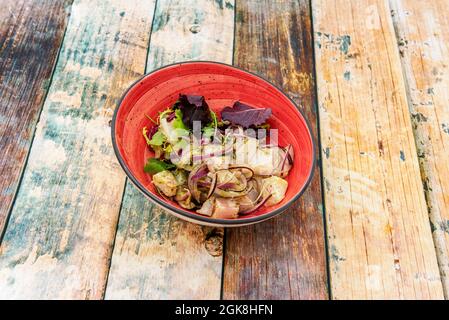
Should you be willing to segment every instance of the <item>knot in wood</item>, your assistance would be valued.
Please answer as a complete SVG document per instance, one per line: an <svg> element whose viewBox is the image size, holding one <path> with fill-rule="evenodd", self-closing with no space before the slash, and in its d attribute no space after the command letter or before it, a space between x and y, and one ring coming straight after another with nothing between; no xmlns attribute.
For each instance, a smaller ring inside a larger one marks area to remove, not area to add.
<svg viewBox="0 0 449 320"><path fill-rule="evenodd" d="M200 32L200 25L196 24L193 24L190 28L189 30L191 30L189 31L195 34L199 32Z"/></svg>
<svg viewBox="0 0 449 320"><path fill-rule="evenodd" d="M205 247L208 253L214 257L221 256L223 251L223 230L213 228L215 229L210 230L210 229L206 231L205 242Z"/></svg>

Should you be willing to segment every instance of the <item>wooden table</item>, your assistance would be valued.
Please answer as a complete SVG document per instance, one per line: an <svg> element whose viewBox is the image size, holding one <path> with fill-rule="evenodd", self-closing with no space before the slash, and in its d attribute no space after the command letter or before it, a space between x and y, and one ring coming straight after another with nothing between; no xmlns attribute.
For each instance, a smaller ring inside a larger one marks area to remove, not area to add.
<svg viewBox="0 0 449 320"><path fill-rule="evenodd" d="M373 299L390 298L413 299L441 299L449 293L449 37L449 0L298 0L97 0L0 0L0 257L0 298L159 299L191 298L196 299ZM284 215L254 226L227 230L202 227L175 219L146 200L127 180L116 159L111 146L110 123L115 105L126 88L144 73L167 64L186 60L211 60L232 64L260 74L279 86L296 101L311 122L319 148L314 178L306 193Z"/></svg>

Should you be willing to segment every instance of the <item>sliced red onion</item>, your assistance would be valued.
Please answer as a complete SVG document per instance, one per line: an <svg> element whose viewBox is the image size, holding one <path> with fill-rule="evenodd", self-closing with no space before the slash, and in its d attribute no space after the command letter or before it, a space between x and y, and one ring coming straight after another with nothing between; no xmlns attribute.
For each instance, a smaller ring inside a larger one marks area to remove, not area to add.
<svg viewBox="0 0 449 320"><path fill-rule="evenodd" d="M208 169L206 165L205 164L201 164L196 171L194 173L195 169L191 171L190 175L188 176L191 176L191 179L196 180L198 180L206 176L208 172Z"/></svg>
<svg viewBox="0 0 449 320"><path fill-rule="evenodd" d="M251 186L247 186L247 188L241 191L229 191L218 188L215 189L215 194L216 194L221 197L226 198L233 198L242 196L247 194L252 188Z"/></svg>
<svg viewBox="0 0 449 320"><path fill-rule="evenodd" d="M250 174L249 176L245 175L246 174L242 172L247 179L251 179L254 175L254 173L253 169L247 166L241 165L230 165L228 168L228 170L241 169L249 170Z"/></svg>
<svg viewBox="0 0 449 320"><path fill-rule="evenodd" d="M251 187L250 191L247 194L248 198L254 203L256 203L258 198L259 194L257 186L257 182L253 179L252 179L248 181L249 188L250 187Z"/></svg>
<svg viewBox="0 0 449 320"><path fill-rule="evenodd" d="M212 184L208 181L198 181L197 184L198 187L209 188L211 185Z"/></svg>
<svg viewBox="0 0 449 320"><path fill-rule="evenodd" d="M241 215L246 215L251 213L257 210L265 204L272 195L270 194L264 198L256 205L252 208L245 210L241 212L238 213Z"/></svg>
<svg viewBox="0 0 449 320"><path fill-rule="evenodd" d="M236 184L231 182L226 182L228 183L224 183L218 184L218 182L216 187L222 189L234 189L236 188ZM208 188L211 186L211 182L207 181L198 181L197 186L198 184L198 187Z"/></svg>
<svg viewBox="0 0 449 320"><path fill-rule="evenodd" d="M227 182L218 184L217 188L218 188L224 191L231 191L240 192L244 191L247 187L247 185L248 185L246 176L242 173L243 177L239 179L242 185L242 187L238 189L238 185L236 183L232 182ZM249 167L243 166L229 166L231 167L216 170L216 172L223 171L228 171L236 169L244 168L249 170L252 174L253 176L254 172ZM232 189L230 190L223 190L225 189Z"/></svg>
<svg viewBox="0 0 449 320"><path fill-rule="evenodd" d="M209 158L214 156L214 154L210 154L208 155L193 155L192 157L192 161L195 162L205 159Z"/></svg>
<svg viewBox="0 0 449 320"><path fill-rule="evenodd" d="M227 183L222 183L217 185L218 188L223 189L234 189L236 188L236 184L231 182L225 182Z"/></svg>
<svg viewBox="0 0 449 320"><path fill-rule="evenodd" d="M281 168L281 174L284 170L285 165L287 158L289 162L291 165L293 162L293 161L290 156L289 151L290 153L291 144L290 144L285 148L287 149L283 149L285 153L284 157L282 161ZM290 160L291 158L291 162Z"/></svg>
<svg viewBox="0 0 449 320"><path fill-rule="evenodd" d="M210 187L209 191L207 195L207 198L205 199L209 199L214 193L217 186L217 175L216 172L213 176Z"/></svg>
<svg viewBox="0 0 449 320"><path fill-rule="evenodd" d="M294 149L293 149L291 144L286 147L286 149L287 157L290 165L293 165L294 151Z"/></svg>
<svg viewBox="0 0 449 320"><path fill-rule="evenodd" d="M201 193L198 189L198 180L203 177L207 175L208 171L207 166L204 164L200 164L202 165L195 166L193 169L190 173L188 179L188 187L194 199L198 202L200 202L200 197Z"/></svg>

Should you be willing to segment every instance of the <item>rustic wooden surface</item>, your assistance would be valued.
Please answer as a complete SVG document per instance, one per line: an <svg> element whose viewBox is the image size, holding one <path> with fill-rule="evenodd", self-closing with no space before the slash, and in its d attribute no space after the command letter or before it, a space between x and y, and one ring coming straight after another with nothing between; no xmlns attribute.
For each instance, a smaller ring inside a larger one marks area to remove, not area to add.
<svg viewBox="0 0 449 320"><path fill-rule="evenodd" d="M280 216L262 224L234 229L228 229L226 233L223 297L229 299L328 299L325 255L323 217L320 178L320 170L317 164L311 185L299 200L287 211ZM237 1L236 12L236 27L234 65L260 74L279 86L296 101L311 122L315 138L317 133L317 125L313 71L313 51L309 1L264 1Z"/></svg>
<svg viewBox="0 0 449 320"><path fill-rule="evenodd" d="M30 146L35 127L42 105L52 71L65 30L67 19L67 13L64 1L21 1L0 0L0 7L0 151L0 237L1 235L14 197Z"/></svg>
<svg viewBox="0 0 449 320"><path fill-rule="evenodd" d="M418 152L418 158L421 164L424 189L427 197L428 207L432 223L432 230L438 255L444 288L447 297L449 293L449 162L449 35L445 30L449 30L449 20L448 0L439 0L424 4L417 1L403 0L391 1L392 14L396 32L405 79L408 87L409 104Z"/></svg>
<svg viewBox="0 0 449 320"><path fill-rule="evenodd" d="M124 196L106 294L106 298L115 299L219 299L221 287L223 229L208 228L185 222L172 216L147 200L129 181ZM211 60L232 63L234 24L234 4L232 0L219 2L206 0L196 1L163 0L158 1L154 19L147 65L147 72L167 64L188 60Z"/></svg>
<svg viewBox="0 0 449 320"><path fill-rule="evenodd" d="M332 297L336 299L408 298L439 299L444 297L434 248L413 134L399 55L388 2L383 0L344 1L326 0L313 1L317 80L327 225L327 235L329 246L330 281Z"/></svg>
<svg viewBox="0 0 449 320"><path fill-rule="evenodd" d="M442 299L449 286L449 195L447 143L449 138L447 1L387 0L285 0L273 1L237 0L162 0L46 1L0 0L0 197L0 234L9 213L10 217L0 247L0 298L158 299L163 298L226 299L245 298L346 299L408 298ZM180 60L213 60L230 63L260 74L278 85L299 104L311 122L315 136L320 135L317 166L313 182L299 202L278 218L252 227L227 230L223 243L223 230L201 227L176 219L151 204L127 181L112 152L109 124L115 105L124 90L146 71Z"/></svg>
<svg viewBox="0 0 449 320"><path fill-rule="evenodd" d="M70 20L59 58L37 128L29 159L5 235L0 248L0 298L66 298L95 299L103 296L125 179L124 175L112 151L109 123L117 100L128 86L144 72L154 1L129 1L111 0L94 3L87 0L80 0L73 3Z"/></svg>

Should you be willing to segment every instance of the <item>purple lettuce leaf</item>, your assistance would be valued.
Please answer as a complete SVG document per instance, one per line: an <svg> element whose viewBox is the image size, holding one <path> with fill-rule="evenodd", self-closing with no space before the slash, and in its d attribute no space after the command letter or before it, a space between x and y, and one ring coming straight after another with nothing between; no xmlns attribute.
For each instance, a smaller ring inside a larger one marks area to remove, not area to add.
<svg viewBox="0 0 449 320"><path fill-rule="evenodd" d="M234 103L233 107L225 107L221 112L221 116L222 120L230 121L232 125L239 125L244 128L248 128L252 126L257 126L265 123L267 119L271 116L272 112L271 108L254 108L238 101Z"/></svg>
<svg viewBox="0 0 449 320"><path fill-rule="evenodd" d="M173 112L169 114L166 118L167 122L171 122L176 116L175 112Z"/></svg>
<svg viewBox="0 0 449 320"><path fill-rule="evenodd" d="M158 125L155 125L151 127L148 133L148 138L151 140L155 133L158 131L159 127Z"/></svg>
<svg viewBox="0 0 449 320"><path fill-rule="evenodd" d="M200 121L202 128L208 124L212 121L211 112L203 96L191 95L180 94L179 100L175 104L175 109L178 108L182 111L182 120L185 126L192 130L193 126L193 121Z"/></svg>

